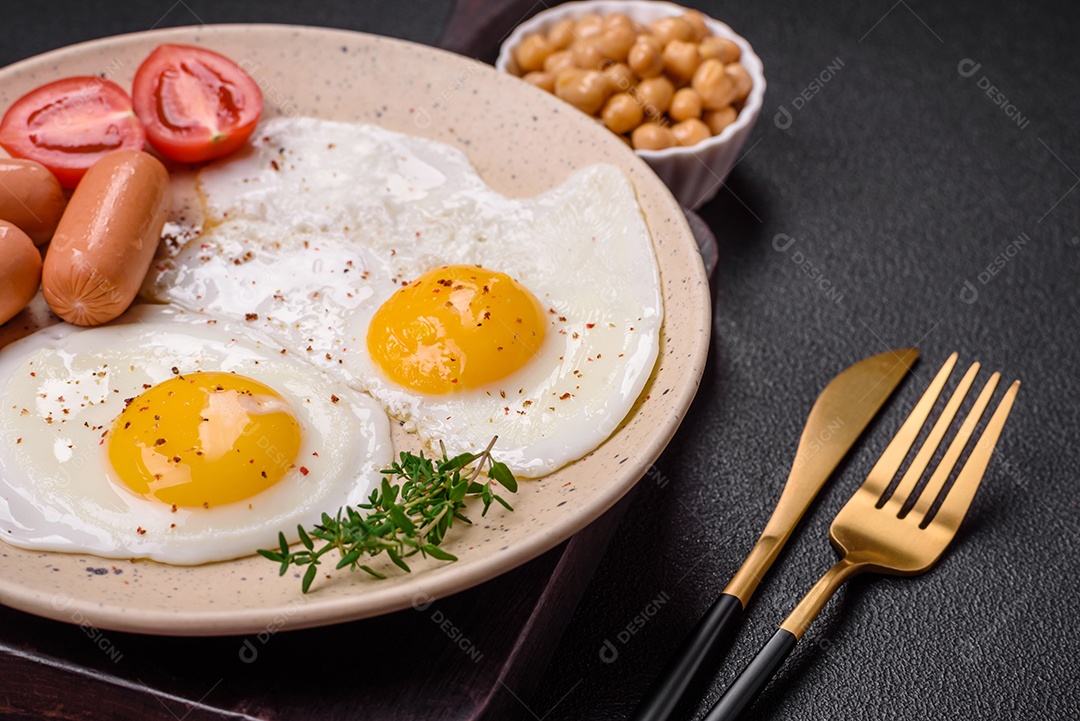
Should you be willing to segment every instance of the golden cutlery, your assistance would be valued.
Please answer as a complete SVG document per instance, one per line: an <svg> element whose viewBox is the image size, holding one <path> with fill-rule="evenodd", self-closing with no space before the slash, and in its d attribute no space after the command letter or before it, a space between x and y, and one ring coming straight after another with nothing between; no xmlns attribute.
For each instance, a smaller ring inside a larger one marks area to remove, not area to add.
<svg viewBox="0 0 1080 721"><path fill-rule="evenodd" d="M918 349L902 349L883 353L864 359L841 372L825 387L812 408L800 439L793 464L782 494L760 538L720 596L702 618L642 700L632 716L632 721L663 721L669 718L688 693L689 688L731 636L750 598L788 539L807 508L845 455L918 358Z"/></svg>
<svg viewBox="0 0 1080 721"><path fill-rule="evenodd" d="M836 516L830 527L830 539L844 557L827 571L705 717L705 721L730 721L738 717L775 673L835 591L847 580L863 572L913 576L924 572L935 564L955 535L973 499L1019 389L1019 380L1008 388L951 486L945 486L998 386L1000 373L992 373L926 484L919 483L971 387L980 367L975 362L963 377L893 492L888 490L926 422L957 361L957 353L950 356L858 490Z"/></svg>

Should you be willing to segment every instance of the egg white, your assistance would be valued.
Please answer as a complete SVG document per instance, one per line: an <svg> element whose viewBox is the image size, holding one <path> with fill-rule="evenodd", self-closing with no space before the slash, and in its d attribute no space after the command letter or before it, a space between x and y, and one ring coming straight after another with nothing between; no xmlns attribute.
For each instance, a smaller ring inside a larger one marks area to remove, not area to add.
<svg viewBox="0 0 1080 721"><path fill-rule="evenodd" d="M90 553L107 558L143 558L179 565L207 563L250 555L260 548L276 548L279 530L295 542L297 524L317 524L323 512L363 501L392 457L388 418L370 398L345 389L280 345L243 333L213 319L163 307L137 306L112 325L89 329L57 324L0 349L0 378L6 379L0 395L0 538L14 545L35 550ZM177 508L139 496L114 480L104 436L129 399L175 375L198 371L237 372L272 387L288 401L301 428L302 442L296 465L277 484L245 501L208 508Z"/></svg>
<svg viewBox="0 0 1080 721"><path fill-rule="evenodd" d="M560 186L532 199L507 198L488 187L460 151L447 145L370 126L281 117L259 126L247 151L201 171L197 180L208 220L203 234L154 268L143 292L158 300L253 325L379 401L384 408L430 445L442 440L451 453L479 450L498 434L497 454L518 476L544 476L594 450L618 427L643 389L656 362L663 311L658 270L648 230L629 181L617 167L600 164L578 171ZM511 275L531 291L548 311L546 341L529 364L502 381L483 388L430 396L401 387L388 379L367 354L366 337L372 314L403 284L429 270L450 264L475 264Z"/></svg>

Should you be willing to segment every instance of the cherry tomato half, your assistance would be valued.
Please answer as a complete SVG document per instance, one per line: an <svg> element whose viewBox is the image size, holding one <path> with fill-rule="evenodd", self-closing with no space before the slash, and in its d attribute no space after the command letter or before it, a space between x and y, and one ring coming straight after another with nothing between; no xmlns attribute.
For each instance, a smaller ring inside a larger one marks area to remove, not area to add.
<svg viewBox="0 0 1080 721"><path fill-rule="evenodd" d="M52 171L64 188L73 188L92 164L110 152L123 149L143 150L146 138L144 130L133 111L131 99L118 85L99 77L87 76L62 79L37 88L16 101L8 110L0 123L0 145L15 158L24 158L40 163Z"/></svg>
<svg viewBox="0 0 1080 721"><path fill-rule="evenodd" d="M229 154L241 147L253 131L262 111L262 95L255 81L233 61L212 51L196 47L167 44L157 47L138 69L133 82L134 110L144 125L151 145L164 156L180 162L201 162Z"/></svg>

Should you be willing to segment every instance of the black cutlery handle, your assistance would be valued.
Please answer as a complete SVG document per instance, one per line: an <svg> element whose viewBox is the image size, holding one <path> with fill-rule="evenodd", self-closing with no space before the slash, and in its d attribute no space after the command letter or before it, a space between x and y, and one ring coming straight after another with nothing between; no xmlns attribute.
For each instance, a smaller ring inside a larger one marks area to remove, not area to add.
<svg viewBox="0 0 1080 721"><path fill-rule="evenodd" d="M740 599L724 592L714 603L685 640L683 644L651 687L631 717L631 721L667 721L686 694L687 690L716 651L729 641L741 618L743 609Z"/></svg>
<svg viewBox="0 0 1080 721"><path fill-rule="evenodd" d="M783 663L798 642L797 636L784 629L779 629L715 704L706 716L704 721L735 721L753 701Z"/></svg>

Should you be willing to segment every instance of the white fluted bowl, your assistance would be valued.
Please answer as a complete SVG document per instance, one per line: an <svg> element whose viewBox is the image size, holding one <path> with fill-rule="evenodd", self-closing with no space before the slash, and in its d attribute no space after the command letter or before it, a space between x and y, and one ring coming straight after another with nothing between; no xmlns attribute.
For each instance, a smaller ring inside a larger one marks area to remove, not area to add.
<svg viewBox="0 0 1080 721"><path fill-rule="evenodd" d="M715 196L735 163L760 114L766 86L762 63L748 42L723 23L707 17L705 21L712 34L732 40L741 50L740 63L745 67L753 82L752 89L736 120L719 134L692 146L681 146L658 150L634 150L664 182L682 205L689 208L697 208ZM643 0L585 0L562 4L542 12L519 25L502 44L496 65L499 70L516 75L517 66L511 51L529 34L546 31L563 19L574 19L589 13L604 15L621 13L640 23L646 24L658 18L683 15L688 9L672 3Z"/></svg>

